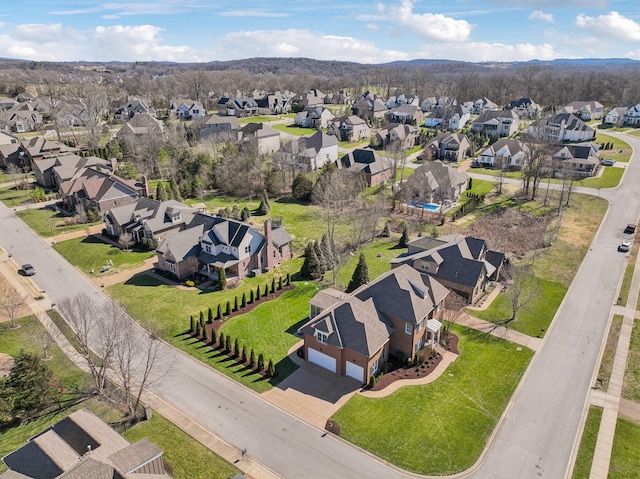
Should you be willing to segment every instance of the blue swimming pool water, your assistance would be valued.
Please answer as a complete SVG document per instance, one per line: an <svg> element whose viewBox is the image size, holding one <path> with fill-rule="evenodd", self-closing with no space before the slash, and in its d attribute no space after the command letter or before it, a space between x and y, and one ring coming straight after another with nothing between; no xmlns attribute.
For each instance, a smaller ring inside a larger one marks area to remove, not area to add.
<svg viewBox="0 0 640 479"><path fill-rule="evenodd" d="M428 203L424 203L411 201L410 205L415 207L420 208L431 211L437 211L440 207L440 205Z"/></svg>

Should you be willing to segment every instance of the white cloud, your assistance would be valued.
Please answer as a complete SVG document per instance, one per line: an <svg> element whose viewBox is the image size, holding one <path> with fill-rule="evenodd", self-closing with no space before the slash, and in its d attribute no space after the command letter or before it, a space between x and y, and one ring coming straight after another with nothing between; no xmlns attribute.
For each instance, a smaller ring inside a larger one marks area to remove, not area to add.
<svg viewBox="0 0 640 479"><path fill-rule="evenodd" d="M617 11L613 11L606 15L601 15L597 17L590 17L583 14L579 14L576 19L576 26L582 29L588 30L594 34L626 41L640 41L640 24L632 20L621 15Z"/></svg>
<svg viewBox="0 0 640 479"><path fill-rule="evenodd" d="M543 12L542 10L535 10L529 15L528 19L533 20L540 20L548 22L554 22L554 18L552 14Z"/></svg>
<svg viewBox="0 0 640 479"><path fill-rule="evenodd" d="M303 57L326 60L333 60L337 59L362 63L380 63L408 59L408 53L390 50L381 50L372 43L368 41L345 36L328 35L307 30L289 29L287 30L267 30L232 32L219 39L216 43L214 58L223 60L256 57Z"/></svg>
<svg viewBox="0 0 640 479"><path fill-rule="evenodd" d="M240 9L238 10L231 10L219 13L221 16L236 17L247 17L270 18L277 18L291 16L287 13L280 13L266 10L258 9Z"/></svg>
<svg viewBox="0 0 640 479"><path fill-rule="evenodd" d="M365 25L365 29L366 28L370 30L374 30L375 31L379 29L379 25L375 23L369 23Z"/></svg>
<svg viewBox="0 0 640 479"><path fill-rule="evenodd" d="M527 43L511 45L501 43L470 42L461 43L430 45L422 45L417 53L411 56L419 58L447 59L474 62L484 62L489 61L508 62L537 60L551 60L557 58L569 58L569 55L559 55L551 44L546 44L535 45Z"/></svg>
<svg viewBox="0 0 640 479"><path fill-rule="evenodd" d="M386 7L386 20L392 22L396 25L402 27L407 27L419 35L427 39L431 40L447 42L462 42L467 41L471 33L473 26L465 20L457 20L441 14L425 13L415 13L413 10L414 4L414 0L402 0L400 4L393 5Z"/></svg>

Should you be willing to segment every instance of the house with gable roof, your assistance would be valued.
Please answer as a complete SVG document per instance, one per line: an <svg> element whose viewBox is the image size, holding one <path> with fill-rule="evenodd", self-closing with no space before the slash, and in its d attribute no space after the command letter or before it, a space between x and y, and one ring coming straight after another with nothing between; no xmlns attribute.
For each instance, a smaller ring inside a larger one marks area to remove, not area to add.
<svg viewBox="0 0 640 479"><path fill-rule="evenodd" d="M450 291L431 276L422 274L408 265L402 265L383 274L370 283L349 294L330 289L321 291L310 300L311 320L298 330L304 340L304 358L309 362L324 368L338 375L350 377L362 384L369 382L370 378L380 371L390 354L410 358L424 347L439 342L444 300Z"/></svg>
<svg viewBox="0 0 640 479"><path fill-rule="evenodd" d="M375 120L384 118L388 110L385 100L381 97L368 91L355 101L352 107L352 114L370 122L374 122Z"/></svg>
<svg viewBox="0 0 640 479"><path fill-rule="evenodd" d="M65 144L55 141L47 140L39 136L25 139L16 142L11 142L4 145L0 145L0 166L7 167L10 163L22 168L29 168L34 169L34 164L36 161L61 155L75 153L78 149L66 146Z"/></svg>
<svg viewBox="0 0 640 479"><path fill-rule="evenodd" d="M443 204L445 201L452 202L456 201L463 192L467 190L469 182L469 175L466 173L451 167L439 160L435 160L423 164L416 168L414 172L401 186L400 193L405 202L434 203Z"/></svg>
<svg viewBox="0 0 640 479"><path fill-rule="evenodd" d="M559 113L563 113L572 114L579 118L583 121L587 122L589 121L603 118L605 113L604 106L596 101L592 100L590 101L575 101L570 103L561 109Z"/></svg>
<svg viewBox="0 0 640 479"><path fill-rule="evenodd" d="M355 149L342 157L336 163L339 168L347 169L353 172L363 174L366 180L367 186L376 186L381 184L390 179L393 171L393 162L387 158L380 155L375 151L367 148L368 149Z"/></svg>
<svg viewBox="0 0 640 479"><path fill-rule="evenodd" d="M465 134L457 133L449 133L445 132L438 135L429 142L425 147L430 149L434 158L446 161L460 162L468 156L471 150L471 144L468 138Z"/></svg>
<svg viewBox="0 0 640 479"><path fill-rule="evenodd" d="M326 129L328 125L336 116L327 108L323 106L313 106L311 107L305 107L305 109L297 113L294 119L294 125L306 128Z"/></svg>
<svg viewBox="0 0 640 479"><path fill-rule="evenodd" d="M419 128L412 125L391 123L386 127L378 130L375 135L375 143L379 148L384 149L395 142L401 142L404 148L409 149L414 148L418 136Z"/></svg>
<svg viewBox="0 0 640 479"><path fill-rule="evenodd" d="M581 142L590 141L595 138L595 130L579 118L572 114L566 113L559 113L557 115L543 118L532 123L529 127L529 134L547 140L561 142Z"/></svg>
<svg viewBox="0 0 640 479"><path fill-rule="evenodd" d="M154 107L149 105L144 101L137 98L132 98L125 104L116 109L114 115L115 121L125 122L131 119L135 114L146 114L156 117L156 111Z"/></svg>
<svg viewBox="0 0 640 479"><path fill-rule="evenodd" d="M499 111L499 108L497 104L485 97L481 97L473 102L472 114L479 115L488 111Z"/></svg>
<svg viewBox="0 0 640 479"><path fill-rule="evenodd" d="M37 183L41 186L47 189L57 188L64 182L69 180L80 170L84 168L91 167L111 172L115 171L117 163L115 159L112 161L105 160L94 156L84 157L71 153L67 153L56 156L46 157L38 160L32 161L32 169Z"/></svg>
<svg viewBox="0 0 640 479"><path fill-rule="evenodd" d="M539 118L542 111L542 107L534 102L531 98L525 97L519 98L521 99L511 101L506 105L505 110L513 110L517 114L520 119L527 119L534 120Z"/></svg>
<svg viewBox="0 0 640 479"><path fill-rule="evenodd" d="M526 162L528 158L528 147L519 140L510 138L503 138L488 146L480 153L474 163L475 166L492 168L497 167L502 168L503 166L508 169L520 169Z"/></svg>
<svg viewBox="0 0 640 479"><path fill-rule="evenodd" d="M424 114L420 107L414 105L404 104L389 110L386 116L391 123L416 125L421 125L424 121Z"/></svg>
<svg viewBox="0 0 640 479"><path fill-rule="evenodd" d="M640 103L636 104L636 105L629 107L627 111L624 116L623 123L626 125L636 125L640 124Z"/></svg>
<svg viewBox="0 0 640 479"><path fill-rule="evenodd" d="M279 131L268 125L263 123L248 123L240 129L241 137L241 141L245 143L254 143L259 154L263 155L267 155L279 150L280 148L280 135Z"/></svg>
<svg viewBox="0 0 640 479"><path fill-rule="evenodd" d="M186 99L175 99L170 102L169 110L171 118L176 118L182 120L197 120L204 117L207 112L200 102L198 102Z"/></svg>
<svg viewBox="0 0 640 479"><path fill-rule="evenodd" d="M284 145L281 149L282 157L285 163L290 164L295 164L300 168L309 171L322 168L325 164L335 162L338 158L338 141L336 137L332 135L328 135L322 131L318 131L310 137L293 138L290 142Z"/></svg>
<svg viewBox="0 0 640 479"><path fill-rule="evenodd" d="M421 237L409 242L407 252L391 260L392 269L402 266L410 266L419 272L431 276L447 288L462 296L470 304L474 304L483 293L488 283L498 279L504 260L504 253L490 250L484 240L460 234L455 234L435 238Z"/></svg>
<svg viewBox="0 0 640 479"><path fill-rule="evenodd" d="M131 444L100 419L87 409L84 408L74 412L33 437L22 447L1 458L9 470L0 475L0 479L81 479L102 479L171 478L165 469L162 450L156 445L145 438Z"/></svg>
<svg viewBox="0 0 640 479"><path fill-rule="evenodd" d="M596 175L597 167L600 163L599 154L599 145L592 143L585 145L559 145L551 157L554 176L562 177L570 173L575 177L582 178Z"/></svg>
<svg viewBox="0 0 640 479"><path fill-rule="evenodd" d="M188 127L190 131L194 132L199 141L228 141L235 142L239 141L241 127L237 117L233 116L222 116L211 114L203 117L195 121Z"/></svg>
<svg viewBox="0 0 640 479"><path fill-rule="evenodd" d="M617 107L613 108L605 115L604 120L604 124L615 125L619 125L623 124L626 115L630 107L622 106L624 107Z"/></svg>
<svg viewBox="0 0 640 479"><path fill-rule="evenodd" d="M371 128L365 120L358 116L354 115L347 115L335 119L328 124L327 129L328 134L338 137L341 141L356 142L368 138L371 134Z"/></svg>
<svg viewBox="0 0 640 479"><path fill-rule="evenodd" d="M307 107L319 106L324 104L326 95L316 88L312 88L302 93L294 96L290 100L293 108L301 109Z"/></svg>
<svg viewBox="0 0 640 479"><path fill-rule="evenodd" d="M508 110L506 111L488 111L482 114L472 122L472 131L479 133L483 133L488 135L501 137L510 136L517 132L520 124L520 120L517 114L512 110Z"/></svg>

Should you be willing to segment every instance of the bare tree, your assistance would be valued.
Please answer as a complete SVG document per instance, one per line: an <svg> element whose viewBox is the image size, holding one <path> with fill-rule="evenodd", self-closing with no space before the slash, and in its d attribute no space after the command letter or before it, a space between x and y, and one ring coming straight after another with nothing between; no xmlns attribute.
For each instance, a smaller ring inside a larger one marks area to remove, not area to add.
<svg viewBox="0 0 640 479"><path fill-rule="evenodd" d="M72 91L75 96L82 102L86 111L86 126L88 129L88 144L89 148L95 148L99 143L104 116L107 111L109 104L107 93L105 89L102 85L87 81L76 84Z"/></svg>
<svg viewBox="0 0 640 479"><path fill-rule="evenodd" d="M507 278L507 293L509 300L511 311L511 317L505 320L501 324L505 326L516 319L519 311L539 297L541 293L541 285L536 279L534 269L534 261L529 262L516 265L509 263L503 267L503 273Z"/></svg>
<svg viewBox="0 0 640 479"><path fill-rule="evenodd" d="M129 250L135 243L133 236L130 232L124 231L119 235L118 239L118 243L122 245L124 250Z"/></svg>
<svg viewBox="0 0 640 479"><path fill-rule="evenodd" d="M3 310L11 322L11 328L16 328L20 326L16 324L16 320L22 313L25 309L26 305L27 296L22 294L5 280L0 283L0 306Z"/></svg>
<svg viewBox="0 0 640 479"><path fill-rule="evenodd" d="M42 327L40 327L34 336L34 341L39 345L43 352L42 360L48 360L52 358L49 354L49 348L54 342L54 340L46 329Z"/></svg>
<svg viewBox="0 0 640 479"><path fill-rule="evenodd" d="M19 181L22 174L22 170L15 164L13 163L9 163L6 168L7 174L9 174L11 178L14 182L16 190L20 189L19 188Z"/></svg>
<svg viewBox="0 0 640 479"><path fill-rule="evenodd" d="M522 135L524 145L525 159L522 169L523 191L523 196L528 199L535 200L539 189L540 182L545 174L551 174L550 169L550 142L540 134Z"/></svg>
<svg viewBox="0 0 640 479"><path fill-rule="evenodd" d="M196 256L189 256L185 261L183 267L183 269L188 276L192 276L197 272L199 268L199 264L198 260Z"/></svg>
<svg viewBox="0 0 640 479"><path fill-rule="evenodd" d="M468 305L464 297L452 291L447 296L445 300L443 314L442 318L443 322L442 333L446 336L451 331L453 327L461 318L464 312L464 308Z"/></svg>

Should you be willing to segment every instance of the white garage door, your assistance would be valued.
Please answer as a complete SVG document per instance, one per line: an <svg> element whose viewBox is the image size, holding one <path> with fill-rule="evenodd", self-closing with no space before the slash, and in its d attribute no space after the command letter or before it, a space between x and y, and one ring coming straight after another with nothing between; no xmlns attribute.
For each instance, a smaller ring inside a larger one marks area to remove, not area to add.
<svg viewBox="0 0 640 479"><path fill-rule="evenodd" d="M336 372L336 359L314 349L308 348L308 361L331 371L334 373Z"/></svg>
<svg viewBox="0 0 640 479"><path fill-rule="evenodd" d="M359 381L363 383L364 373L364 369L356 364L348 362L346 364L346 375Z"/></svg>

